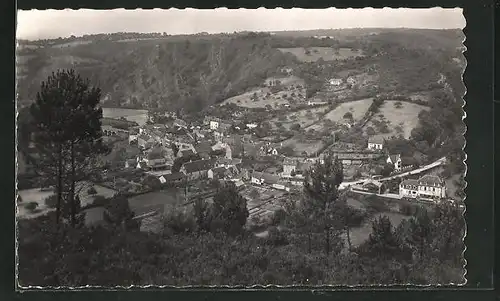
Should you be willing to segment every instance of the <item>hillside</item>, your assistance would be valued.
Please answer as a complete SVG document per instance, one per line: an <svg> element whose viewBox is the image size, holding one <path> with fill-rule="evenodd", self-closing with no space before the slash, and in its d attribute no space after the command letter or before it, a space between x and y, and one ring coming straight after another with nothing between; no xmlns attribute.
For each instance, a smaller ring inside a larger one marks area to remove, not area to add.
<svg viewBox="0 0 500 301"><path fill-rule="evenodd" d="M459 30L372 29L346 29L297 32L220 34L214 35L202 34L187 36L173 36L157 33L148 34L124 33L93 35L52 40L30 41L18 41L17 71L19 100L27 104L34 98L40 86L40 82L58 68L73 68L102 89L104 106L132 108L165 108L172 110L183 108L189 111L196 111L239 95L243 97L232 99L247 107L263 107L267 104L247 100L256 93L261 95L263 82L268 78L278 76L279 67L293 68L293 74L304 80L305 92L296 93L308 98L321 91L326 79L334 77L346 77L350 72L357 78L359 91L345 95L323 95L328 99L348 96L356 98L372 97L379 92L389 92L394 91L412 93L435 89L437 81L445 63L453 59L462 62L460 37L464 34ZM282 99L275 105L288 102Z"/></svg>
<svg viewBox="0 0 500 301"><path fill-rule="evenodd" d="M69 46L59 47L24 48L18 52L19 99L33 99L41 82L54 70L61 68L72 68L101 87L105 106L145 108L177 108L182 107L196 111L208 105L245 92L250 88L261 84L264 79L275 74L279 67L293 63L293 56L284 54L273 48L263 39L241 36L236 36L229 38L196 39L184 40L164 38L132 41L104 41L98 40L91 43L73 43Z"/></svg>

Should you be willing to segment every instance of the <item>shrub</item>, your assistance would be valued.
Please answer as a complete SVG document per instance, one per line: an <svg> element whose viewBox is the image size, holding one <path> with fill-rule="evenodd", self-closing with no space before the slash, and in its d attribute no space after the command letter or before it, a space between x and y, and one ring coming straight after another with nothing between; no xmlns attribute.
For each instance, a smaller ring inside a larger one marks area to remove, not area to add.
<svg viewBox="0 0 500 301"><path fill-rule="evenodd" d="M280 224L285 221L287 213L286 212L284 209L281 208L274 212L274 213L272 216L271 221L272 225L276 226Z"/></svg>
<svg viewBox="0 0 500 301"><path fill-rule="evenodd" d="M98 206L106 206L109 202L109 200L103 196L99 195L94 197L93 205Z"/></svg>
<svg viewBox="0 0 500 301"><path fill-rule="evenodd" d="M372 195L365 198L365 201L367 209L367 210L373 213L381 212L385 212L389 211L389 207L388 206L384 200L374 195Z"/></svg>
<svg viewBox="0 0 500 301"><path fill-rule="evenodd" d="M30 202L26 204L25 207L27 210L32 211L32 212L36 210L38 206L38 203L36 202Z"/></svg>
<svg viewBox="0 0 500 301"><path fill-rule="evenodd" d="M51 208L55 208L57 205L57 196L54 194L46 198L45 198L44 202L47 207Z"/></svg>
<svg viewBox="0 0 500 301"><path fill-rule="evenodd" d="M281 231L275 227L271 227L268 231L268 234L267 241L270 245L277 246L281 246L288 245L289 241L286 235Z"/></svg>
<svg viewBox="0 0 500 301"><path fill-rule="evenodd" d="M348 206L347 209L347 215L349 227L358 227L362 225L368 216L368 212L366 210L355 208Z"/></svg>
<svg viewBox="0 0 500 301"><path fill-rule="evenodd" d="M418 204L404 203L400 203L399 206L399 212L404 215L408 216L412 216L417 214L417 213L421 208Z"/></svg>
<svg viewBox="0 0 500 301"><path fill-rule="evenodd" d="M93 195L97 194L97 192L95 188L96 187L90 187L87 191L87 192L89 195Z"/></svg>
<svg viewBox="0 0 500 301"><path fill-rule="evenodd" d="M351 112L346 112L343 117L345 119L353 119L353 116Z"/></svg>

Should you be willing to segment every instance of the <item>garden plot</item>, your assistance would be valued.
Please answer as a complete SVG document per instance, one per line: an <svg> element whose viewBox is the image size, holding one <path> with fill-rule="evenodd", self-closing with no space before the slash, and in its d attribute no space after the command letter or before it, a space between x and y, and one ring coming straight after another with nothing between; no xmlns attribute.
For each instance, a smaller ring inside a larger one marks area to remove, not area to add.
<svg viewBox="0 0 500 301"><path fill-rule="evenodd" d="M274 128L278 128L281 124L286 130L292 129L293 124L299 124L301 128L306 128L311 125L317 122L322 118L324 114L328 112L329 108L327 105L322 107L318 107L296 111L285 115L281 115L280 117L274 118L269 121Z"/></svg>
<svg viewBox="0 0 500 301"><path fill-rule="evenodd" d="M339 105L333 110L324 116L324 118L328 119L335 122L344 122L344 115L349 112L351 113L354 121L358 121L362 119L365 114L372 103L372 98L365 99L349 102L343 103Z"/></svg>
<svg viewBox="0 0 500 301"><path fill-rule="evenodd" d="M315 123L307 128L307 130L313 129L317 131L323 130L327 125L326 123L332 122L337 123L343 123L349 121L343 117L348 113L351 113L354 122L360 121L363 117L372 103L372 98L365 99L349 102L341 103L334 109L329 112L322 118L322 122Z"/></svg>
<svg viewBox="0 0 500 301"><path fill-rule="evenodd" d="M301 47L297 47L293 48L278 48L281 52L286 53L290 53L296 56L299 61L306 62L317 62L320 58L325 61L340 60L344 60L352 58L364 56L361 50L357 51L349 48L342 48L336 49L329 47L311 47L307 48Z"/></svg>
<svg viewBox="0 0 500 301"><path fill-rule="evenodd" d="M269 106L275 109L279 108L285 105L289 105L295 103L300 103L305 102L305 95L306 93L304 80L295 76L291 76L287 77L267 78L263 87L256 88L244 93L227 99L222 102L221 105L230 104L235 104L238 106L248 108L264 108ZM272 88L268 86L269 82L280 81L280 88Z"/></svg>
<svg viewBox="0 0 500 301"><path fill-rule="evenodd" d="M407 102L395 101L386 100L381 106L379 112L373 116L369 122L365 125L364 129L367 134L377 137L387 138L394 135L402 135L406 138L409 138L413 129L418 125L419 121L418 115L423 110L428 110L428 107Z"/></svg>
<svg viewBox="0 0 500 301"><path fill-rule="evenodd" d="M294 137L283 142L283 146L289 146L293 148L295 157L296 156L300 156L301 157L306 155L308 156L317 154L324 147L324 143L320 140L299 140L298 138Z"/></svg>

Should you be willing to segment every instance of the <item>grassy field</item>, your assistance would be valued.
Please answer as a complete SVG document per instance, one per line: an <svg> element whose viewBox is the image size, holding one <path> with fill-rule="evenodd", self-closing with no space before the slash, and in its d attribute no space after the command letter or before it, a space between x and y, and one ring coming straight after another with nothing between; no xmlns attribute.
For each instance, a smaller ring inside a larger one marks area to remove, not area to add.
<svg viewBox="0 0 500 301"><path fill-rule="evenodd" d="M52 47L55 48L59 48L72 47L89 44L93 42L91 41L75 41L71 42L65 43L53 45Z"/></svg>
<svg viewBox="0 0 500 301"><path fill-rule="evenodd" d="M335 49L328 47L312 47L308 48L298 47L296 48L278 48L281 52L286 53L290 53L296 56L299 61L306 62L316 62L321 58L326 61L339 60L343 60L364 55L361 52L353 51L349 48L341 48L336 51ZM307 50L310 53L306 54Z"/></svg>
<svg viewBox="0 0 500 301"><path fill-rule="evenodd" d="M303 156L302 152L307 152L308 155L314 154L321 150L321 149L324 145L324 144L321 140L313 141L302 141L298 140L295 136L283 142L283 146L292 146L295 152L294 156Z"/></svg>
<svg viewBox="0 0 500 301"><path fill-rule="evenodd" d="M130 207L134 212L137 215L143 214L152 210L153 209L163 209L163 212L168 212L184 203L185 199L184 194L181 190L172 189L171 190L157 191L139 195L131 197L128 199Z"/></svg>
<svg viewBox="0 0 500 301"><path fill-rule="evenodd" d="M21 197L23 201L21 204L19 204L17 216L20 218L32 218L46 213L53 210L45 206L45 199L50 196L54 194L54 190L46 190L42 191L38 188L31 189L21 190L17 192ZM112 197L116 192L116 191L102 186L93 184L86 182L79 182L76 186L76 190L79 194L82 206L88 205L93 202L95 196L103 196L107 198ZM23 205L29 203L34 202L38 203L39 212L33 213L26 210ZM93 195L88 195L88 189L93 186L97 192L97 193Z"/></svg>
<svg viewBox="0 0 500 301"><path fill-rule="evenodd" d="M286 77L268 78L265 82L276 80L280 80L283 90L272 93L270 87L261 87L253 89L247 92L230 98L223 101L220 105L231 104L235 104L241 107L250 108L263 108L269 105L274 108L277 108L286 104L290 104L289 96L298 103L305 101L305 93L306 93L304 80L295 76ZM257 96L257 100L252 99L255 94ZM302 86L302 88L298 88L297 86ZM291 96L293 92L294 96Z"/></svg>
<svg viewBox="0 0 500 301"><path fill-rule="evenodd" d="M322 107L318 107L296 111L285 115L286 119L283 117L274 118L270 120L271 125L275 128L277 128L277 123L281 123L285 129L289 129L294 124L300 124L301 128L306 128L312 124L315 123L321 119L321 116L318 114L324 114L329 110L327 105Z"/></svg>
<svg viewBox="0 0 500 301"><path fill-rule="evenodd" d="M349 102L343 103L339 105L334 109L327 113L321 120L327 120L327 119L336 123L342 123L348 120L343 117L348 111L352 114L354 121L360 121L372 103L372 98L365 99ZM313 129L317 131L323 129L324 125L320 122L310 126L306 129Z"/></svg>
<svg viewBox="0 0 500 301"><path fill-rule="evenodd" d="M357 121L361 120L372 103L372 98L365 99L349 102L343 103L338 106L333 110L323 117L335 122L344 122L344 115L349 111L353 116L353 120Z"/></svg>
<svg viewBox="0 0 500 301"><path fill-rule="evenodd" d="M371 127L375 129L376 135L373 136L386 138L395 135L402 134L405 138L409 138L413 129L419 124L418 114L423 110L427 110L429 107L406 102L400 102L401 106L397 109L396 105L397 101L385 101L380 108L380 112L374 116L366 125L364 129ZM377 130L377 124L384 121L388 122L387 125L389 132L387 133L382 133Z"/></svg>
<svg viewBox="0 0 500 301"><path fill-rule="evenodd" d="M84 206L92 203L96 195L97 196L102 196L106 198L109 198L114 196L117 192L116 190L110 189L106 187L94 184L87 182L81 182L77 184L76 188L79 193L80 198L82 206ZM97 193L93 195L89 194L87 190L91 187L94 187Z"/></svg>

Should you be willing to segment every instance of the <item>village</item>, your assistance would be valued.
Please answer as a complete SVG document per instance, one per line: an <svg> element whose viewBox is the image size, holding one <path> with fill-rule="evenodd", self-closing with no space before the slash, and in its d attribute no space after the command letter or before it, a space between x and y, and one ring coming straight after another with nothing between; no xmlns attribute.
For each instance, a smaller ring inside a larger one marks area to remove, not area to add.
<svg viewBox="0 0 500 301"><path fill-rule="evenodd" d="M111 153L103 158L106 167L96 179L85 182L84 196L80 198L82 208L95 207L101 194L95 192L97 186L105 190L104 198L120 193L133 197L138 195L142 200L155 191L162 191L169 196L173 193L177 207L192 203L196 199L210 200L223 182L233 182L249 204L250 217L255 222L271 217L275 211L282 208L282 200L300 198L306 174L317 161L322 162L326 153L331 153L342 162L344 175L340 189L361 195L376 195L381 198L414 203L439 203L445 200L451 201L445 181L436 170L446 164L446 157L430 162L422 161L418 162L413 158L389 151L386 146L386 139L379 135L369 135L366 140L347 142L339 136L349 137L354 127L362 127L374 119L375 108L392 95L378 95L372 99L355 100L357 93L375 83L347 74L341 78L332 78L325 81L321 90L313 97L307 99L304 83L293 74L294 68L282 68L278 70L279 76L266 80L260 90L245 94L206 109L203 119L178 112L148 110L145 123L139 125L124 118L103 118L102 132L105 141L112 149ZM144 224L153 223L146 220L165 214L165 200L152 198L144 205L138 200L132 207ZM367 112L362 115L351 108L345 110L342 106L360 103ZM102 220L102 212L95 218L91 218L89 223ZM324 118L321 123L311 121L315 116ZM283 115L292 121L285 126ZM266 106L262 103L255 107L258 101L266 101ZM342 113L331 114L340 108Z"/></svg>
<svg viewBox="0 0 500 301"><path fill-rule="evenodd" d="M415 166L405 161L400 154L388 152L384 146L384 139L370 138L364 147L353 143L336 142L334 136L332 143L320 153L300 156L294 156L280 143L268 142L258 138L254 133L262 126L257 122L250 122L243 125L234 113L232 121L213 116L207 116L202 120L188 123L171 111L161 116L150 116L146 125L133 127L127 131L103 125L103 134L111 141L126 141L130 153L135 154L128 157L104 178L113 189L137 192L141 189L127 181L127 173L142 173L147 180L149 189L162 189L168 187L186 187L185 202L201 196L208 198L214 194L203 192L217 187L218 183L228 181L233 182L248 199L251 204L270 203L264 195L272 195L271 210L262 210L258 212L272 214L272 209L279 208L278 203L279 197L292 193L300 193L307 171L313 167L316 161L321 161L327 151L332 152L344 165L344 181L340 187L361 194L373 194L397 200L403 199L418 202L439 202L447 199L445 182L437 174L428 172L445 163L447 159L443 158L423 166ZM114 176L111 182L110 175L114 172L123 176ZM155 119L162 119L162 123L155 123ZM395 179L398 183L390 185Z"/></svg>

